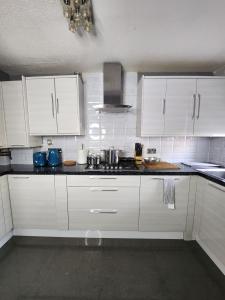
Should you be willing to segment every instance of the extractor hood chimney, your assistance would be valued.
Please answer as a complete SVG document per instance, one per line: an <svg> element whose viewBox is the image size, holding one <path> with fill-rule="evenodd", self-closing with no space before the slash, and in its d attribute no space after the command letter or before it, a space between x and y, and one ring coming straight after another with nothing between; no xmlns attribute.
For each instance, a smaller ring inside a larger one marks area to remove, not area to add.
<svg viewBox="0 0 225 300"><path fill-rule="evenodd" d="M104 85L104 98L103 105L99 105L95 106L95 109L100 112L119 113L121 113L128 112L131 107L130 105L124 105L123 102L123 68L121 64L119 63L111 63L106 62L108 63L104 63L103 67Z"/></svg>

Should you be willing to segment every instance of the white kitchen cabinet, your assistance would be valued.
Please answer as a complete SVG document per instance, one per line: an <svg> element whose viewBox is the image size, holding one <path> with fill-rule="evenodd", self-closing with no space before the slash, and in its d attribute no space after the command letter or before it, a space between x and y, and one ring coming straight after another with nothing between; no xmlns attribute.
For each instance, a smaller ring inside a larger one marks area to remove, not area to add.
<svg viewBox="0 0 225 300"><path fill-rule="evenodd" d="M6 134L5 125L5 119L3 106L2 91L1 92L2 86L1 81L0 83L0 148L6 148L7 146Z"/></svg>
<svg viewBox="0 0 225 300"><path fill-rule="evenodd" d="M143 76L138 85L137 125L137 132L138 136L152 136L156 135L161 136L182 136L186 135L205 136L225 136L225 77L219 77L157 77Z"/></svg>
<svg viewBox="0 0 225 300"><path fill-rule="evenodd" d="M165 113L165 126L164 135L193 135L194 129L194 114L196 102L196 79L168 79L167 82L166 96Z"/></svg>
<svg viewBox="0 0 225 300"><path fill-rule="evenodd" d="M210 181L205 180L201 182L201 197L198 197L196 205L197 207L194 226L196 239L206 252L211 257L221 270L225 273L225 187L214 183Z"/></svg>
<svg viewBox="0 0 225 300"><path fill-rule="evenodd" d="M82 181L80 177L76 180L77 176L71 176L73 175L67 177L68 191L68 201L69 223L69 230L110 230L115 231L120 230L125 231L127 230L138 231L139 203L139 188L140 176L129 176L132 182L128 183L128 176L96 176L96 178L89 178L89 176L84 176ZM87 185L87 184L91 182L90 186ZM85 179L86 180L86 187L85 184Z"/></svg>
<svg viewBox="0 0 225 300"><path fill-rule="evenodd" d="M144 136L159 135L163 135L164 131L164 117L165 111L166 83L166 79L152 79L143 77L139 87L138 118L137 116L138 122L137 127L138 135Z"/></svg>
<svg viewBox="0 0 225 300"><path fill-rule="evenodd" d="M28 108L30 132L31 135L80 135L84 134L84 111L83 86L79 76L57 76L53 77L26 77L26 85Z"/></svg>
<svg viewBox="0 0 225 300"><path fill-rule="evenodd" d="M7 81L2 83L2 93L4 108L5 120L5 124L7 140L7 147L11 148L20 147L18 148L25 147L32 147L41 146L42 142L40 137L29 137L29 131L28 120L26 103L24 97L24 87L22 81Z"/></svg>
<svg viewBox="0 0 225 300"><path fill-rule="evenodd" d="M57 229L57 217L55 195L55 184L53 175L8 175L9 182L10 196L12 208L13 221L15 229Z"/></svg>
<svg viewBox="0 0 225 300"><path fill-rule="evenodd" d="M164 204L163 200L164 190L164 180L165 176L141 176L140 201L140 206L139 231L162 232L184 232L186 227L187 210L188 204L189 188L190 176L173 176L175 183L175 204L176 210L168 209L168 206Z"/></svg>
<svg viewBox="0 0 225 300"><path fill-rule="evenodd" d="M56 175L55 178L55 193L56 207L57 225L57 229L66 230L68 230L68 209L67 182L67 176L65 175Z"/></svg>
<svg viewBox="0 0 225 300"><path fill-rule="evenodd" d="M224 119L225 111L225 78L209 78L207 79L197 79L197 95L196 112L195 117L196 119L195 124L195 128L194 133L198 136L225 136L225 117Z"/></svg>
<svg viewBox="0 0 225 300"><path fill-rule="evenodd" d="M7 176L1 176L0 179L0 238L12 230L13 226L12 221L11 207L10 202L9 192Z"/></svg>
<svg viewBox="0 0 225 300"><path fill-rule="evenodd" d="M100 186L104 186L109 187L107 186L134 187L139 187L140 185L140 176L120 175L91 175L86 176L82 175L75 175L77 176L72 175L68 175L67 178L67 186L84 186L89 187Z"/></svg>
<svg viewBox="0 0 225 300"><path fill-rule="evenodd" d="M1 195L0 193L0 239L4 236L5 232L5 226L4 217L3 202Z"/></svg>

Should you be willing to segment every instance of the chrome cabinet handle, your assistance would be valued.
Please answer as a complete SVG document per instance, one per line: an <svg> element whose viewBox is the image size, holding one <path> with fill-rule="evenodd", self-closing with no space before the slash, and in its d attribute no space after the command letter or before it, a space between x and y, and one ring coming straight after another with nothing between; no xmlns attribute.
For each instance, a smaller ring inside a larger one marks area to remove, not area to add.
<svg viewBox="0 0 225 300"><path fill-rule="evenodd" d="M52 105L52 115L54 119L54 104L53 93L51 93Z"/></svg>
<svg viewBox="0 0 225 300"><path fill-rule="evenodd" d="M117 177L107 177L109 176L105 177L91 176L88 177L91 179L117 179Z"/></svg>
<svg viewBox="0 0 225 300"><path fill-rule="evenodd" d="M96 192L94 191L108 192L115 192L119 190L116 188L111 188L109 189L105 188L107 189L101 188L90 188L91 191Z"/></svg>
<svg viewBox="0 0 225 300"><path fill-rule="evenodd" d="M195 113L196 105L196 96L194 93L193 98L193 108L192 121L195 117Z"/></svg>
<svg viewBox="0 0 225 300"><path fill-rule="evenodd" d="M59 113L59 101L57 97L57 113Z"/></svg>
<svg viewBox="0 0 225 300"><path fill-rule="evenodd" d="M225 190L214 185L215 184L208 183L208 185L216 189L225 193Z"/></svg>
<svg viewBox="0 0 225 300"><path fill-rule="evenodd" d="M152 180L164 180L166 178L154 177L152 178L150 179ZM178 178L173 178L173 180L177 181L181 179Z"/></svg>
<svg viewBox="0 0 225 300"><path fill-rule="evenodd" d="M14 147L24 147L25 145L24 144L18 145L20 144L15 145L17 144L12 144L9 146Z"/></svg>
<svg viewBox="0 0 225 300"><path fill-rule="evenodd" d="M29 179L31 177L27 176L14 176L11 178L18 179Z"/></svg>
<svg viewBox="0 0 225 300"><path fill-rule="evenodd" d="M198 120L200 116L200 112L201 100L201 96L202 95L198 94L198 111L197 118Z"/></svg>
<svg viewBox="0 0 225 300"><path fill-rule="evenodd" d="M166 99L164 97L163 102L163 115L165 115L166 111Z"/></svg>
<svg viewBox="0 0 225 300"><path fill-rule="evenodd" d="M90 209L90 213L95 214L115 214L119 212L115 209Z"/></svg>

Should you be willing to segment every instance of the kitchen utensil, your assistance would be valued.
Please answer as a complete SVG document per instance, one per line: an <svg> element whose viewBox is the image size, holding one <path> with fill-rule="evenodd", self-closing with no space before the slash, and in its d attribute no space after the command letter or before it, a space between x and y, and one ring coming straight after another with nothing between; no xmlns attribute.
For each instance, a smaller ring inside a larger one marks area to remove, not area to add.
<svg viewBox="0 0 225 300"><path fill-rule="evenodd" d="M48 151L48 165L53 167L62 164L62 149L60 148L49 148Z"/></svg>
<svg viewBox="0 0 225 300"><path fill-rule="evenodd" d="M46 159L47 155L46 152L37 152L33 153L33 163L35 167L43 167L47 165L47 157Z"/></svg>
<svg viewBox="0 0 225 300"><path fill-rule="evenodd" d="M147 164L155 164L160 162L160 158L156 157L146 157L145 159L144 157L144 162Z"/></svg>

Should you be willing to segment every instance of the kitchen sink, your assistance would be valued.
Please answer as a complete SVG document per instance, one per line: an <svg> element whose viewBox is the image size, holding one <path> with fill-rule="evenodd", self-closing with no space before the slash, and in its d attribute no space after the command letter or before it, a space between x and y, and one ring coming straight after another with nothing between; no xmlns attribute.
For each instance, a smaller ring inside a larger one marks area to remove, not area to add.
<svg viewBox="0 0 225 300"><path fill-rule="evenodd" d="M209 169L197 169L197 171L199 171L203 173L209 174L210 175L221 179L225 179L225 168L213 168Z"/></svg>

